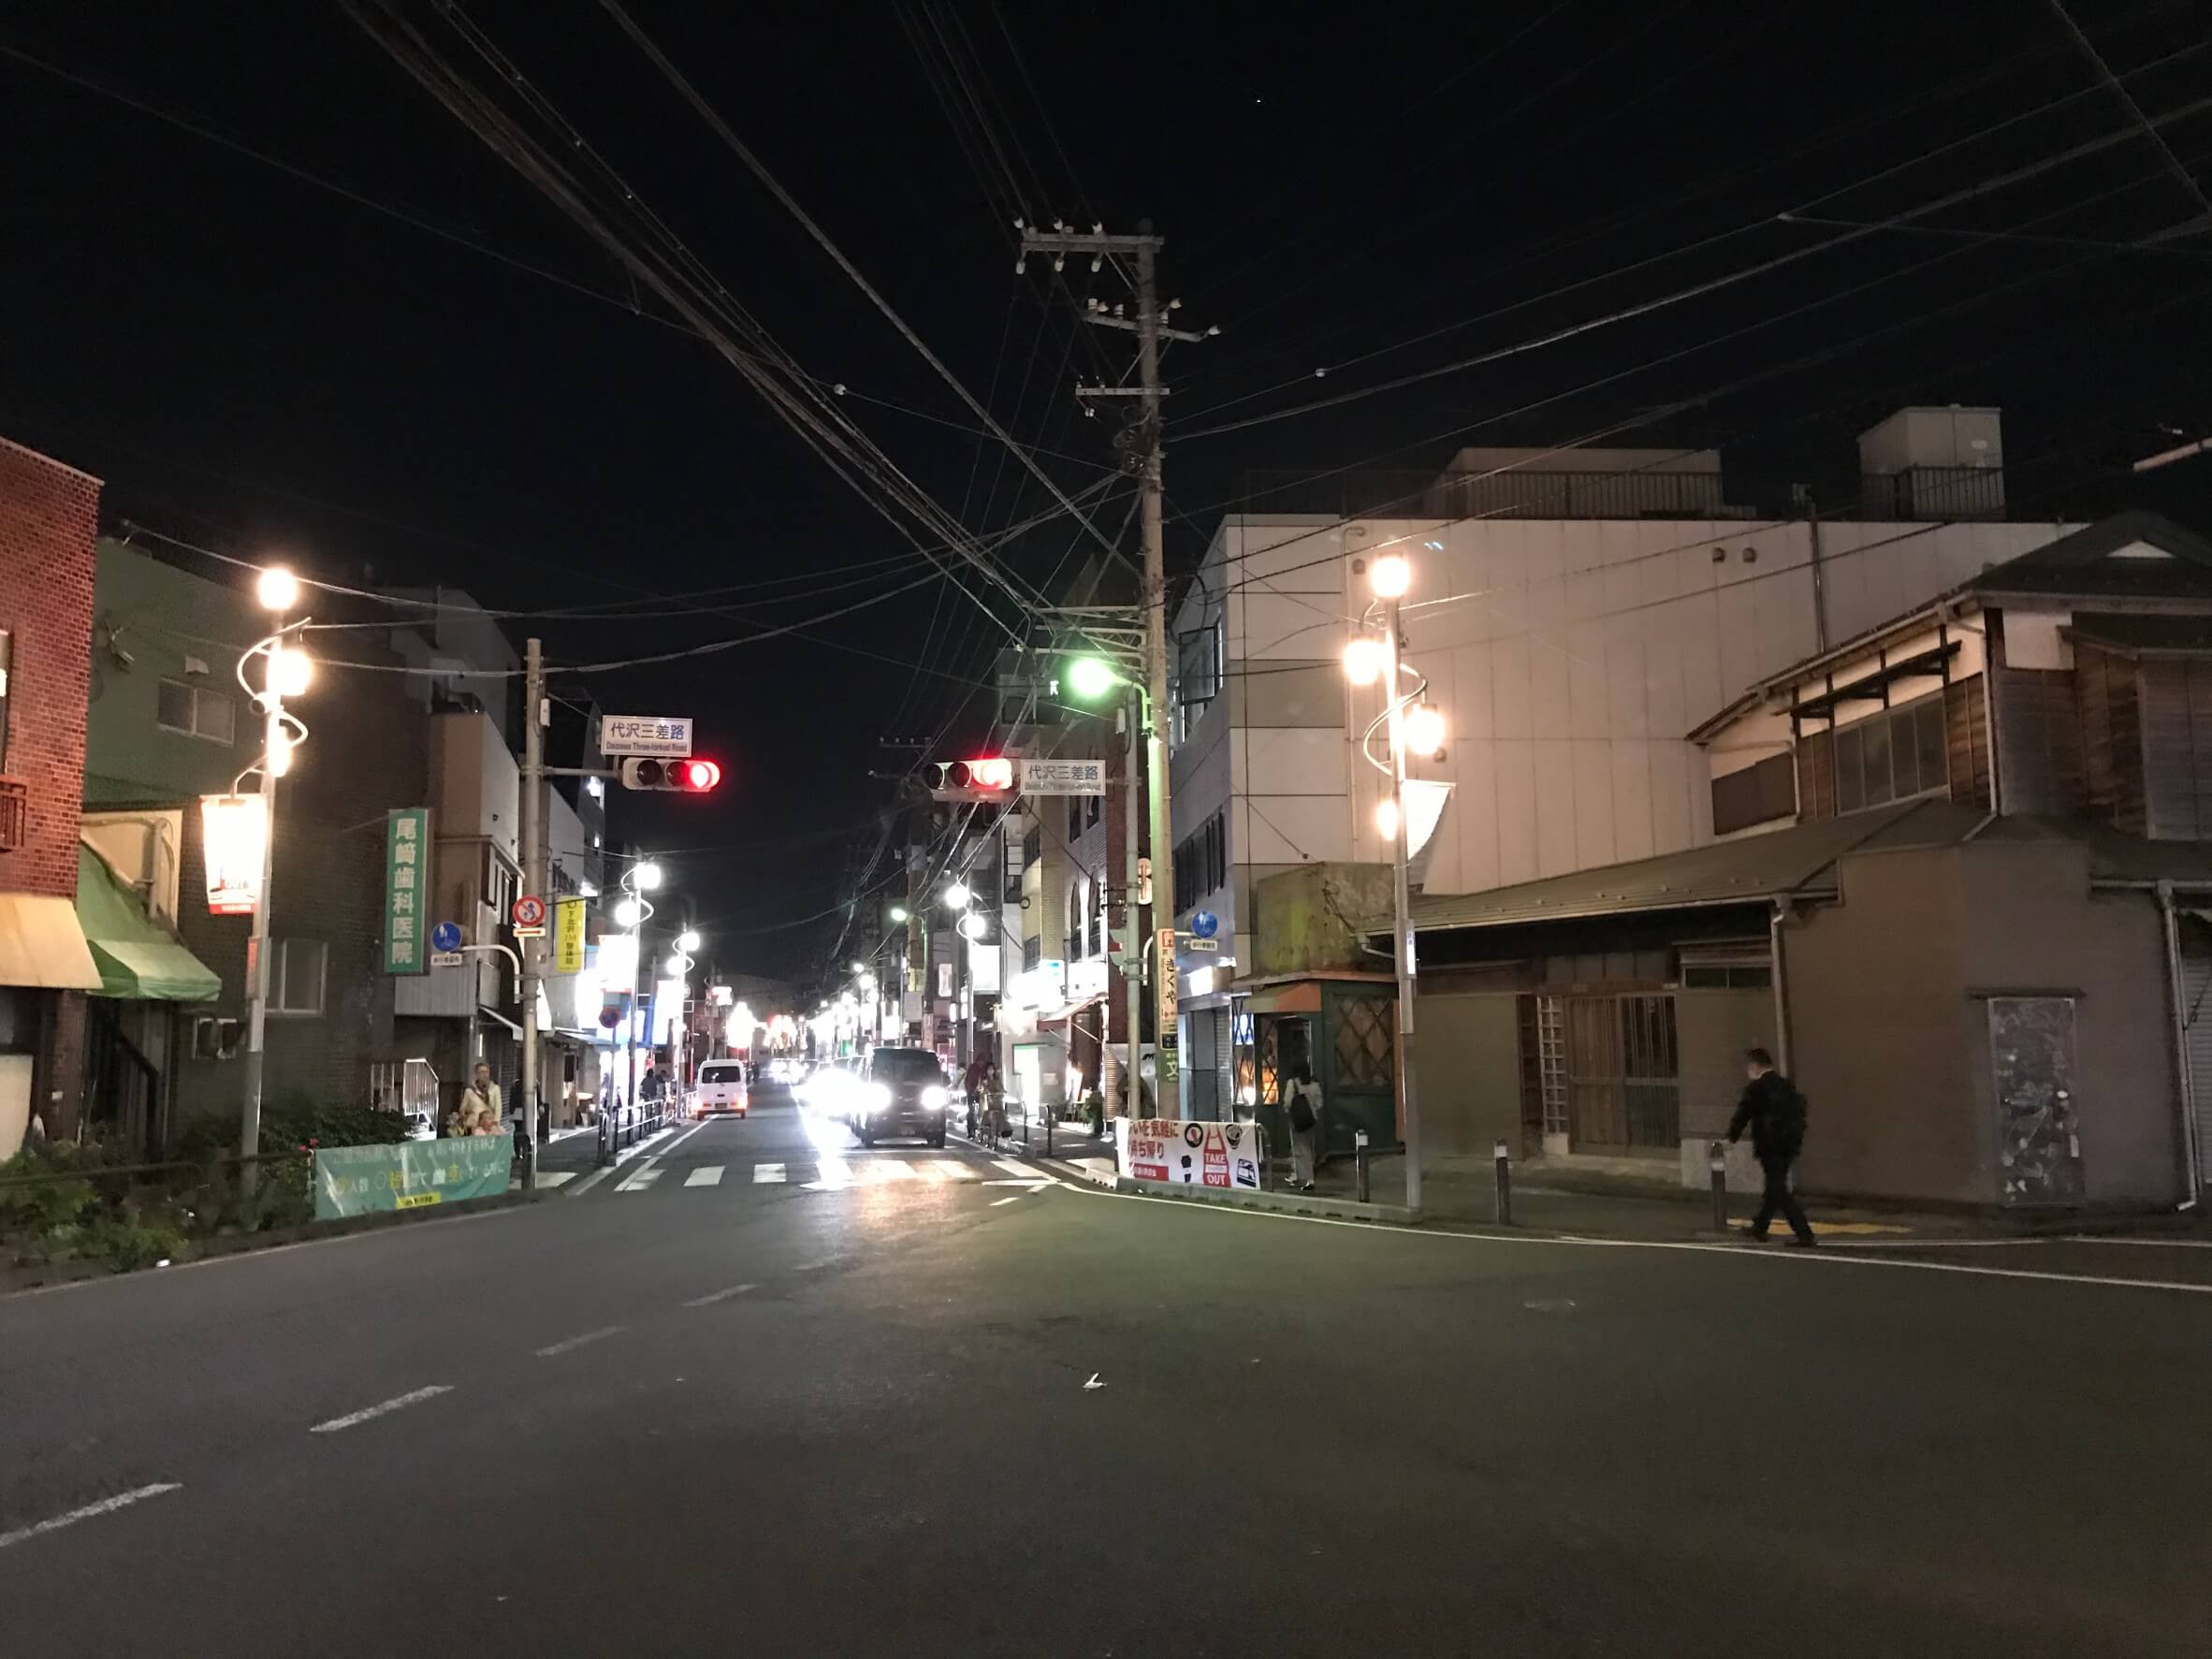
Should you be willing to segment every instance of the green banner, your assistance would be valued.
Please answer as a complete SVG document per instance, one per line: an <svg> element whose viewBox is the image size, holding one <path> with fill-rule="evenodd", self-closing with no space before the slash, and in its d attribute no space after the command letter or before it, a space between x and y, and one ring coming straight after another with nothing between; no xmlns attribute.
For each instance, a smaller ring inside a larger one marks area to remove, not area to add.
<svg viewBox="0 0 2212 1659"><path fill-rule="evenodd" d="M384 896L384 970L392 974L418 975L427 971L427 938L431 924L425 907L430 889L430 838L429 808L391 809L387 815L386 866Z"/></svg>
<svg viewBox="0 0 2212 1659"><path fill-rule="evenodd" d="M512 1135L505 1131L490 1136L460 1137L390 1144L318 1149L313 1156L316 1218L330 1219L379 1211L412 1209L504 1193L508 1188L512 1157Z"/></svg>

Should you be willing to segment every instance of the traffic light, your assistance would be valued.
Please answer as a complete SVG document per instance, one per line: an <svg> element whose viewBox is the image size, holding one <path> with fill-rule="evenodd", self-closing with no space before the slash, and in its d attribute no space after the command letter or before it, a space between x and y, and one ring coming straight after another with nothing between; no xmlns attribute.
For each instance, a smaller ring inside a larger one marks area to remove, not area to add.
<svg viewBox="0 0 2212 1659"><path fill-rule="evenodd" d="M993 802L1008 800L1013 793L1014 770L1012 760L997 756L932 764L926 769L929 793L934 799L944 802Z"/></svg>
<svg viewBox="0 0 2212 1659"><path fill-rule="evenodd" d="M646 758L622 761L619 779L625 788L637 791L663 791L697 793L712 792L721 780L721 768L717 762L698 758L668 760Z"/></svg>

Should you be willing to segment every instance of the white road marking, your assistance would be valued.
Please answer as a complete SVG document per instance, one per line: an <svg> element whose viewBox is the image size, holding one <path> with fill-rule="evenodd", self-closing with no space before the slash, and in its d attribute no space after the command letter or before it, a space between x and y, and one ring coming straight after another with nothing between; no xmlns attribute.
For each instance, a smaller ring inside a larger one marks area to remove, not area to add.
<svg viewBox="0 0 2212 1659"><path fill-rule="evenodd" d="M824 1186L840 1186L852 1185L854 1179L851 1166L844 1157L832 1155L821 1157L818 1161L818 1182Z"/></svg>
<svg viewBox="0 0 2212 1659"><path fill-rule="evenodd" d="M692 1171L684 1183L685 1187L710 1186L719 1185L723 1177L724 1166L703 1166Z"/></svg>
<svg viewBox="0 0 2212 1659"><path fill-rule="evenodd" d="M591 1331L550 1345L534 1351L537 1357L554 1357L567 1353L589 1344L610 1337L620 1332L625 1328L618 1325Z"/></svg>
<svg viewBox="0 0 2212 1659"><path fill-rule="evenodd" d="M340 1431L451 1391L450 1385L431 1385L414 1390L356 1412L333 1419L313 1426L309 1432L314 1433L327 1433Z"/></svg>
<svg viewBox="0 0 2212 1659"><path fill-rule="evenodd" d="M707 1306L750 1291L756 1286L749 1283L735 1286L687 1301L681 1304L688 1309Z"/></svg>
<svg viewBox="0 0 2212 1659"><path fill-rule="evenodd" d="M0 1549L5 1549L39 1535L57 1531L80 1521L122 1509L150 1498L181 1489L181 1483L166 1482L151 1484L112 1496L36 1523L0 1534Z"/></svg>
<svg viewBox="0 0 2212 1659"><path fill-rule="evenodd" d="M977 1172L959 1159L947 1157L924 1160L919 1167L919 1172L923 1178L942 1183L978 1179Z"/></svg>
<svg viewBox="0 0 2212 1659"><path fill-rule="evenodd" d="M878 1183L920 1179L911 1163L900 1158L885 1158L862 1167L867 1171L867 1178Z"/></svg>
<svg viewBox="0 0 2212 1659"><path fill-rule="evenodd" d="M1085 1390L1092 1390L1101 1389L1108 1386L1100 1380L1099 1374L1094 1372L1083 1386Z"/></svg>
<svg viewBox="0 0 2212 1659"><path fill-rule="evenodd" d="M2161 1248L2212 1249L2212 1239L2146 1236L2097 1235L2068 1235L2064 1243L2115 1245L2132 1245Z"/></svg>
<svg viewBox="0 0 2212 1659"><path fill-rule="evenodd" d="M577 1172L573 1171L540 1171L537 1178L539 1186L549 1189L559 1187L576 1178Z"/></svg>
<svg viewBox="0 0 2212 1659"><path fill-rule="evenodd" d="M786 1181L786 1166L781 1162L768 1163L758 1163L753 1167L752 1178L753 1184L780 1184Z"/></svg>
<svg viewBox="0 0 2212 1659"><path fill-rule="evenodd" d="M1009 1157L998 1157L992 1160L997 1166L1016 1177L1027 1180L1052 1180L1051 1176L1044 1171Z"/></svg>
<svg viewBox="0 0 2212 1659"><path fill-rule="evenodd" d="M1016 1193L993 1201L991 1207L997 1207L1016 1202L1023 1197L1027 1195Z"/></svg>
<svg viewBox="0 0 2212 1659"><path fill-rule="evenodd" d="M1665 1251L1716 1254L1741 1260L1809 1263L1822 1260L1854 1266L2197 1294L2212 1296L2212 1284L2077 1274L1918 1260L1828 1245L1811 1250L1778 1248L1768 1250L1717 1242L1618 1240L1558 1235L1544 1237L1388 1225L1158 1197L1070 1185L1066 1189L1104 1200L1174 1205L1187 1211L1223 1216L1341 1228L1413 1238L1524 1246Z"/></svg>
<svg viewBox="0 0 2212 1659"><path fill-rule="evenodd" d="M634 1171L615 1187L615 1192L621 1193L642 1190L657 1181L661 1172L655 1162L649 1162Z"/></svg>

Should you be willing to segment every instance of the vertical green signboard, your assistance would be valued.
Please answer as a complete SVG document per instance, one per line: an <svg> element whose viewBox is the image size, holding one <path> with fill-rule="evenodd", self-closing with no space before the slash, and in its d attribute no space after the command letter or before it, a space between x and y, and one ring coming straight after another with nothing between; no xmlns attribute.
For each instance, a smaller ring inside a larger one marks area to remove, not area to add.
<svg viewBox="0 0 2212 1659"><path fill-rule="evenodd" d="M427 970L427 938L430 924L424 909L430 890L429 808L393 808L387 815L386 866L384 896L384 968L390 974L421 974Z"/></svg>

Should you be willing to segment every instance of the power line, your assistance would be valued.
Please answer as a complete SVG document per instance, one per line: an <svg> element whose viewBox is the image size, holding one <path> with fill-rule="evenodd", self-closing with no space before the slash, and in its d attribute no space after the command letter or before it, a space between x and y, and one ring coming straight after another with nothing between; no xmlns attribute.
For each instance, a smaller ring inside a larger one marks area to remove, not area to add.
<svg viewBox="0 0 2212 1659"><path fill-rule="evenodd" d="M798 222L918 355L950 386L968 409L1002 443L1078 522L1085 527L1110 556L1128 562L1128 555L1107 539L1034 458L1008 433L798 203L616 0L601 0L603 7L706 124Z"/></svg>

